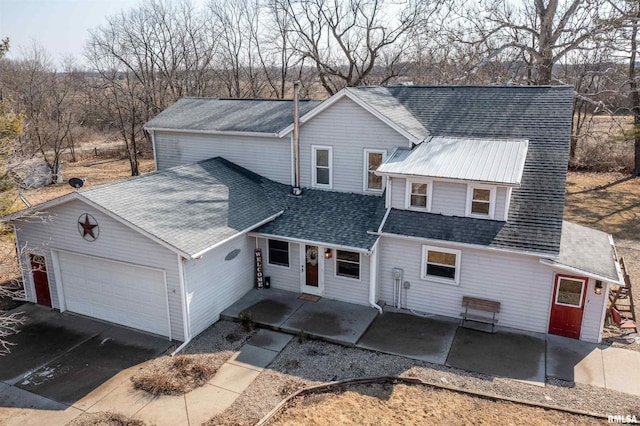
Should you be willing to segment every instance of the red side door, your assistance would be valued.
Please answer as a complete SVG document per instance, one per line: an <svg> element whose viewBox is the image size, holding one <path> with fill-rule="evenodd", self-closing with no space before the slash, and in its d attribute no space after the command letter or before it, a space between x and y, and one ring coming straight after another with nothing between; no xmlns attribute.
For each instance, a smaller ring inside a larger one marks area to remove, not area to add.
<svg viewBox="0 0 640 426"><path fill-rule="evenodd" d="M52 306L45 260L43 256L32 254L30 254L31 269L33 278L36 296L36 300L38 304L50 307Z"/></svg>
<svg viewBox="0 0 640 426"><path fill-rule="evenodd" d="M587 277L581 277L557 274L555 278L554 290L549 325L549 333L577 339L580 337L581 328L588 281Z"/></svg>

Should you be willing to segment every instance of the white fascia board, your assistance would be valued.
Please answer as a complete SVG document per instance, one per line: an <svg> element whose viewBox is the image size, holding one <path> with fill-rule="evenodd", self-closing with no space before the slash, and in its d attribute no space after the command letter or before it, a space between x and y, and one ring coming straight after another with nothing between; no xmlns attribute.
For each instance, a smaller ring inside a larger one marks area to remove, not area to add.
<svg viewBox="0 0 640 426"><path fill-rule="evenodd" d="M248 234L252 230L257 228L265 224L274 220L282 214L285 212L281 211L255 224L248 228L238 232L235 234L189 257L192 261L201 257L208 252L236 238L243 235Z"/></svg>
<svg viewBox="0 0 640 426"><path fill-rule="evenodd" d="M590 278L607 282L618 285L624 285L623 281L618 281L590 272L577 268L566 265L560 264L548 259L541 258L539 261L540 263L553 268L578 275L586 276Z"/></svg>
<svg viewBox="0 0 640 426"><path fill-rule="evenodd" d="M523 250L522 251L510 249L465 243L455 242L451 241L409 236L389 233L385 232L376 232L368 231L369 234L412 241L424 242L430 244L450 245L455 247L470 248L489 251L494 251L513 254L531 256L538 258L544 257L553 259L559 257L559 255L555 256L541 253Z"/></svg>
<svg viewBox="0 0 640 426"><path fill-rule="evenodd" d="M292 242L300 244L306 244L320 246L328 248L338 249L342 249L346 251L350 251L368 254L370 254L371 250L349 246L342 245L317 241L308 240L302 239L269 234L257 232L249 232L247 236L253 237L271 239Z"/></svg>
<svg viewBox="0 0 640 426"><path fill-rule="evenodd" d="M519 183L508 183L500 182L486 181L463 179L447 178L429 175L421 175L387 172L376 170L375 174L379 176L383 176L408 179L416 178L417 179L428 179L436 181L463 184L465 183L474 185L474 184L498 186L514 188L518 188L522 185Z"/></svg>
<svg viewBox="0 0 640 426"><path fill-rule="evenodd" d="M184 129L160 128L156 128L144 127L145 130L149 132L163 132L201 134L221 135L242 136L256 136L261 137L280 138L282 137L280 133L250 132L246 131L228 131L206 130Z"/></svg>
<svg viewBox="0 0 640 426"><path fill-rule="evenodd" d="M78 198L78 192L74 190L74 192L34 206L28 208L5 216L0 217L0 222L10 222L32 214L52 208L68 202Z"/></svg>

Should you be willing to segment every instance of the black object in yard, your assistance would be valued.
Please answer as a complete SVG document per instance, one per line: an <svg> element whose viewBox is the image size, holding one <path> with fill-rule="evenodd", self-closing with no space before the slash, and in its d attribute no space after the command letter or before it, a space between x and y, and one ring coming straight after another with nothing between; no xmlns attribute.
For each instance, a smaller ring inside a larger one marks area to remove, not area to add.
<svg viewBox="0 0 640 426"><path fill-rule="evenodd" d="M264 288L269 289L270 287L270 276L266 276L264 280Z"/></svg>

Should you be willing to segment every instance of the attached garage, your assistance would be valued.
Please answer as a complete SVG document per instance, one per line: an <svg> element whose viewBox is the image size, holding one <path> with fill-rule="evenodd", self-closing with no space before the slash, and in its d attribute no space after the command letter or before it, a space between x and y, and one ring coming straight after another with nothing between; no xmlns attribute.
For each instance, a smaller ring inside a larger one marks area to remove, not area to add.
<svg viewBox="0 0 640 426"><path fill-rule="evenodd" d="M64 301L67 310L76 313L153 333L171 338L166 279L164 271L146 267L63 251L55 251Z"/></svg>

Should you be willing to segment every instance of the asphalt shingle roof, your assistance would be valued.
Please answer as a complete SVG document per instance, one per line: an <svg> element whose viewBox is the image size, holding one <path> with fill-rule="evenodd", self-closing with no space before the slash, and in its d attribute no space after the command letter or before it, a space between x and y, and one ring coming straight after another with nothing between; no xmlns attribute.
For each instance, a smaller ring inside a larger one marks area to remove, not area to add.
<svg viewBox="0 0 640 426"><path fill-rule="evenodd" d="M167 129L191 131L230 131L268 133L275 134L293 123L293 102L288 100L232 99L204 98L182 98L145 124L145 128L154 129ZM300 115L304 115L320 104L320 101L310 100L300 100Z"/></svg>
<svg viewBox="0 0 640 426"><path fill-rule="evenodd" d="M140 228L184 253L193 256L228 238L252 227L283 210L287 186L275 183L221 158L215 158L196 163L96 187L81 191L79 195L99 205L133 225Z"/></svg>
<svg viewBox="0 0 640 426"><path fill-rule="evenodd" d="M463 238L471 243L518 250L534 250L545 255L558 255L560 247L573 102L573 89L568 86L544 87L522 86L436 86L432 87L414 86L392 86L387 89L407 110L411 111L434 136L485 138L507 138L528 140L529 144L520 187L513 190L507 223L492 225L497 233L488 241L482 238L474 239L474 219L465 218L459 223L467 233ZM407 235L427 236L432 232L426 229L417 229L411 223L404 225L397 222L403 217L394 212L385 229L407 228ZM425 223L431 215L427 215L420 222ZM359 90L374 90L367 87Z"/></svg>

